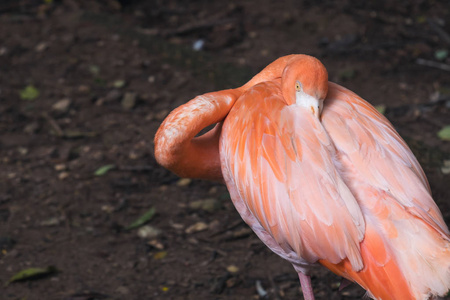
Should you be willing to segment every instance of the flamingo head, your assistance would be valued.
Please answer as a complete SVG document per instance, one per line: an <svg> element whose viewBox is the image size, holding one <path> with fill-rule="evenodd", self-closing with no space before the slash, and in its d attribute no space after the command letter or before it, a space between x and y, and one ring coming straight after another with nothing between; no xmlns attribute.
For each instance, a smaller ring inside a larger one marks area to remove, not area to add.
<svg viewBox="0 0 450 300"><path fill-rule="evenodd" d="M294 104L305 107L312 112L312 114L319 118L323 108L323 103L326 97L328 90L328 74L326 69L322 63L317 59L313 57L305 55L296 55L286 66L282 75L282 90L283 96L287 104L290 105Z"/></svg>

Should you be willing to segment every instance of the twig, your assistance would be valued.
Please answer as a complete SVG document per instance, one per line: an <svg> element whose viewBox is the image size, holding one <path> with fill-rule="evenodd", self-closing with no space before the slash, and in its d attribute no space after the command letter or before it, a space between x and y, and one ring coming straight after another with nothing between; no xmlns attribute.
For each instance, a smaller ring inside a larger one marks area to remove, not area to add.
<svg viewBox="0 0 450 300"><path fill-rule="evenodd" d="M416 64L440 69L446 71L450 72L450 65L433 61L419 58L416 60Z"/></svg>
<svg viewBox="0 0 450 300"><path fill-rule="evenodd" d="M55 134L59 137L65 136L64 135L64 133L60 126L57 123L47 112L43 112L42 115L48 122L55 132Z"/></svg>

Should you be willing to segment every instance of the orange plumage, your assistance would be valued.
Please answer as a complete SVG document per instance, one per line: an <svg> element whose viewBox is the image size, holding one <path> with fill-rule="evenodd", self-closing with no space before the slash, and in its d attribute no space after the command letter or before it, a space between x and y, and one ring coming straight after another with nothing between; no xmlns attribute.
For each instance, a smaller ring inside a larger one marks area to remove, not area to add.
<svg viewBox="0 0 450 300"><path fill-rule="evenodd" d="M450 289L450 239L448 229L439 210L431 197L428 183L418 162L391 124L368 103L347 89L328 81L326 69L317 59L304 55L290 55L276 60L242 87L199 96L172 112L159 129L155 139L155 154L158 161L181 176L225 180L236 209L264 243L274 252L291 262L299 275L306 299L313 299L308 272L312 265L319 263L335 273L359 284L375 299L427 299L433 295L443 295ZM214 130L201 137L194 138L202 128L219 122Z"/></svg>

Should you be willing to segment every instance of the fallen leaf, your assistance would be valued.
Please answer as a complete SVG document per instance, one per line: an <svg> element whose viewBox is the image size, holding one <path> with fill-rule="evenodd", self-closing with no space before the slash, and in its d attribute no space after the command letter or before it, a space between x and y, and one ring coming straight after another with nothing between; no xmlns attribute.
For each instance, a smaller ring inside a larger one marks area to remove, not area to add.
<svg viewBox="0 0 450 300"><path fill-rule="evenodd" d="M450 160L444 160L443 165L441 168L441 172L444 174L450 174Z"/></svg>
<svg viewBox="0 0 450 300"><path fill-rule="evenodd" d="M437 134L440 139L444 141L450 141L450 125L446 125L448 126L443 127Z"/></svg>
<svg viewBox="0 0 450 300"><path fill-rule="evenodd" d="M165 258L167 255L167 251L162 251L155 253L153 256L153 258L157 260Z"/></svg>
<svg viewBox="0 0 450 300"><path fill-rule="evenodd" d="M59 225L61 223L62 219L58 217L54 217L50 218L41 222L40 223L41 226L49 226L47 227L55 226Z"/></svg>
<svg viewBox="0 0 450 300"><path fill-rule="evenodd" d="M117 88L121 88L125 86L126 82L123 80L116 80L115 82L114 80L113 87Z"/></svg>
<svg viewBox="0 0 450 300"><path fill-rule="evenodd" d="M113 164L107 164L109 165L105 165L97 169L94 174L96 176L102 176L106 174L106 173L112 169L114 169L116 166Z"/></svg>
<svg viewBox="0 0 450 300"><path fill-rule="evenodd" d="M126 110L131 110L136 105L137 95L138 94L134 93L128 92L129 93L125 93L121 102L122 107Z"/></svg>
<svg viewBox="0 0 450 300"><path fill-rule="evenodd" d="M137 228L143 225L152 219L156 212L156 208L152 207L144 214L136 220L131 224L124 229L129 230L136 228Z"/></svg>
<svg viewBox="0 0 450 300"><path fill-rule="evenodd" d="M24 89L20 91L20 98L23 100L33 100L38 97L40 93L39 90L32 85L29 85L24 88Z"/></svg>
<svg viewBox="0 0 450 300"><path fill-rule="evenodd" d="M375 105L375 109L380 113L384 115L386 110L386 106L382 104L380 105Z"/></svg>
<svg viewBox="0 0 450 300"><path fill-rule="evenodd" d="M53 274L57 272L56 268L52 266L50 266L46 268L31 268L20 271L10 278L7 284L18 281L22 281L27 280L34 279L45 276Z"/></svg>
<svg viewBox="0 0 450 300"><path fill-rule="evenodd" d="M96 75L98 75L100 71L100 68L98 66L94 65L90 65L89 68L89 72L90 70L91 74Z"/></svg>
<svg viewBox="0 0 450 300"><path fill-rule="evenodd" d="M435 51L434 55L437 60L441 60L441 61L447 58L449 53L448 54L448 50L444 49L439 50Z"/></svg>
<svg viewBox="0 0 450 300"><path fill-rule="evenodd" d="M210 198L202 200L194 201L189 204L189 207L193 209L201 209L203 210L211 213L216 211L222 208L222 202L214 198Z"/></svg>

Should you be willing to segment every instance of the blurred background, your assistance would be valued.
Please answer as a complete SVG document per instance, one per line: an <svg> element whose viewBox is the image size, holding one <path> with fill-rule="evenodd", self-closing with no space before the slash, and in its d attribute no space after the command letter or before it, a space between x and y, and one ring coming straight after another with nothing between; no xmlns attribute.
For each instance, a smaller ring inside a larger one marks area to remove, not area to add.
<svg viewBox="0 0 450 300"><path fill-rule="evenodd" d="M383 112L406 140L420 161L428 177L436 201L448 224L450 220L450 54L450 6L448 1L298 1L280 0L208 1L162 0L158 1L74 0L1 0L0 5L0 269L1 299L64 299L68 300L129 299L302 299L297 276L290 265L270 252L241 220L234 208L225 187L220 184L179 178L158 166L153 157L153 137L160 123L171 110L200 94L241 85L275 59L286 54L301 53L317 56L328 69L330 79L356 92ZM356 286L338 292L339 278L319 267L312 278L317 299L360 299L365 293Z"/></svg>

